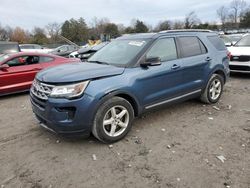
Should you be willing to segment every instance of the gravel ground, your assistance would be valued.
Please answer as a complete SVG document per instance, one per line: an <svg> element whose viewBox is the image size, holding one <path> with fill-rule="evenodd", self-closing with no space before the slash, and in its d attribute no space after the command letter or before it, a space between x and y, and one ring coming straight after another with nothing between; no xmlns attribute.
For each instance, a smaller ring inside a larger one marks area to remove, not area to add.
<svg viewBox="0 0 250 188"><path fill-rule="evenodd" d="M101 143L94 138L69 140L58 137L40 128L32 114L28 94L20 94L0 98L0 107L1 111L0 120L0 187L56 187L60 188L79 187L116 187L129 188L133 187L196 188L222 188L226 187L239 188L250 188L250 76L245 75L234 75L226 85L222 99L216 106L210 105L204 105L195 100L172 106L147 114L135 120L133 128L126 138L119 142L112 145L106 145ZM223 162L216 157L226 158Z"/></svg>

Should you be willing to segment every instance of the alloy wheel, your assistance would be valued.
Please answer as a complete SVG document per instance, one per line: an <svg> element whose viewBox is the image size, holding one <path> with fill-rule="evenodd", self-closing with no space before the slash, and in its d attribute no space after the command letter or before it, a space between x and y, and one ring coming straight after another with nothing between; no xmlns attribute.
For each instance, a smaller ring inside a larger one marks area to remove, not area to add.
<svg viewBox="0 0 250 188"><path fill-rule="evenodd" d="M129 114L128 110L124 107L119 105L120 106L114 106L108 110L104 117L103 122L103 127L104 131L108 136L112 137L116 137L121 135L126 129L129 123Z"/></svg>
<svg viewBox="0 0 250 188"><path fill-rule="evenodd" d="M209 93L210 96L212 100L217 100L220 96L222 89L222 85L220 80L218 79L214 79L210 86Z"/></svg>

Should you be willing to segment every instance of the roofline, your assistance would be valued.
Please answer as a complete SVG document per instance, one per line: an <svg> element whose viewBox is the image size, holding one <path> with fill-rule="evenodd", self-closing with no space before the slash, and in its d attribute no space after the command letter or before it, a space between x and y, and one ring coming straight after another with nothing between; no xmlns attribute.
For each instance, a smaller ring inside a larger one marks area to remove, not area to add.
<svg viewBox="0 0 250 188"><path fill-rule="evenodd" d="M20 46L25 45L37 45L42 46L38 44L29 43L25 43L23 44L19 44Z"/></svg>
<svg viewBox="0 0 250 188"><path fill-rule="evenodd" d="M199 29L181 29L179 30L166 30L158 32L159 34L168 33L185 32L210 32L208 33L215 32L211 30Z"/></svg>
<svg viewBox="0 0 250 188"><path fill-rule="evenodd" d="M53 54L48 53L34 52L26 52L20 51L22 52L17 52L6 54L4 55L15 56L23 55L30 56L28 55L33 56L46 56L53 57L57 57L66 58L64 57Z"/></svg>

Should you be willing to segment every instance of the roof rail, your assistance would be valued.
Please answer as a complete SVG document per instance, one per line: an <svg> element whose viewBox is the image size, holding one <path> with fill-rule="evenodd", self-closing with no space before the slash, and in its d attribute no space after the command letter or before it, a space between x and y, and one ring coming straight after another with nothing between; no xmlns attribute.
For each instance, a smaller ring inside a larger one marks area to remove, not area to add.
<svg viewBox="0 0 250 188"><path fill-rule="evenodd" d="M158 32L160 33L167 33L182 32L214 32L211 30L197 29L181 29L179 30L166 30Z"/></svg>

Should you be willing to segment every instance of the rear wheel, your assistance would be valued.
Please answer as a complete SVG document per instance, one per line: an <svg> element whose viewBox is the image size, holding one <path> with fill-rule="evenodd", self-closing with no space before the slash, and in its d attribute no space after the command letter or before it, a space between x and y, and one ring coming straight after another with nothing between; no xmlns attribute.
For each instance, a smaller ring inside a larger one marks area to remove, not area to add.
<svg viewBox="0 0 250 188"><path fill-rule="evenodd" d="M126 100L122 98L118 97L113 97L102 104L99 108L96 114L92 130L93 135L101 141L105 143L110 143L115 142L125 137L131 128L133 119L134 119L134 112L132 107L130 103Z"/></svg>
<svg viewBox="0 0 250 188"><path fill-rule="evenodd" d="M217 74L213 74L207 84L207 85L200 98L201 101L205 103L210 104L218 102L221 96L223 91L224 81L223 77Z"/></svg>

